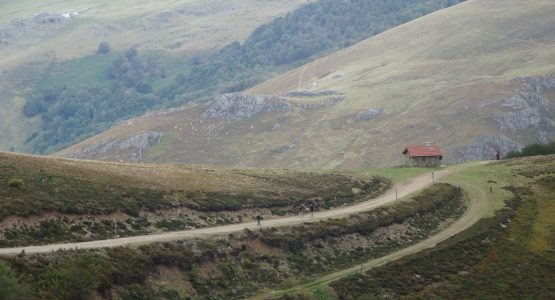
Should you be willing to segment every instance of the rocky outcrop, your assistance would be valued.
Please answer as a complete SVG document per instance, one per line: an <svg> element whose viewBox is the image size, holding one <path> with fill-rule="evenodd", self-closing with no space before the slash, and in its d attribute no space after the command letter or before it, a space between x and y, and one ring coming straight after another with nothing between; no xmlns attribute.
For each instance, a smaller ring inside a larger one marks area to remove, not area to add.
<svg viewBox="0 0 555 300"><path fill-rule="evenodd" d="M254 95L250 95L239 93L234 93L230 94L226 94L216 97L215 100L210 103L207 109L201 114L202 118L221 118L237 120L248 118L260 113L277 112L290 110L291 106L285 98L277 96Z"/></svg>
<svg viewBox="0 0 555 300"><path fill-rule="evenodd" d="M284 95L285 97L298 98L302 98L317 97L321 96L336 95L341 93L331 90L311 91L301 90L299 91L293 91L288 93Z"/></svg>
<svg viewBox="0 0 555 300"><path fill-rule="evenodd" d="M65 18L60 14L41 13L36 15L35 15L33 19L36 24L42 25L59 24L63 23Z"/></svg>
<svg viewBox="0 0 555 300"><path fill-rule="evenodd" d="M555 75L551 75L547 76L527 77L519 77L512 80L520 85L520 90L525 92L540 93L549 90L555 90Z"/></svg>
<svg viewBox="0 0 555 300"><path fill-rule="evenodd" d="M110 139L102 141L98 143L81 149L82 150L65 155L66 158L89 159L108 155L113 156L124 156L123 159L132 162L140 162L144 153L153 145L159 143L161 138L163 137L163 133L156 131L147 131L125 139Z"/></svg>
<svg viewBox="0 0 555 300"><path fill-rule="evenodd" d="M386 111L382 108L378 109L371 109L360 115L355 117L355 120L360 121L367 121L372 119L384 113Z"/></svg>
<svg viewBox="0 0 555 300"><path fill-rule="evenodd" d="M474 160L489 160L494 159L497 150L499 150L503 155L511 151L519 151L523 148L522 144L503 135L495 134L489 134L481 137L474 142L465 146L455 150L455 154L453 159L446 159L450 163L455 163Z"/></svg>
<svg viewBox="0 0 555 300"><path fill-rule="evenodd" d="M36 14L32 17L23 19L15 19L3 27L0 27L0 49L10 45L16 40L23 37L30 36L39 39L45 39L48 35L57 30L62 26L69 23L71 19L80 15L81 11L73 11L75 12L61 13L40 13Z"/></svg>
<svg viewBox="0 0 555 300"><path fill-rule="evenodd" d="M295 144L285 144L287 145L280 146L275 148L269 151L273 154L282 154L286 152L294 150L296 146Z"/></svg>
<svg viewBox="0 0 555 300"><path fill-rule="evenodd" d="M339 102L344 101L345 97L341 95L337 95L325 99L319 102L315 103L303 103L299 105L300 108L304 110L308 110L322 108L330 107L334 105Z"/></svg>
<svg viewBox="0 0 555 300"><path fill-rule="evenodd" d="M519 93L511 97L499 101L493 104L498 107L504 109L509 109L509 111L498 113L493 117L498 124L500 129L514 131L531 128L538 130L555 130L555 112L551 106L550 101L535 93ZM535 86L534 89L540 89L540 86Z"/></svg>

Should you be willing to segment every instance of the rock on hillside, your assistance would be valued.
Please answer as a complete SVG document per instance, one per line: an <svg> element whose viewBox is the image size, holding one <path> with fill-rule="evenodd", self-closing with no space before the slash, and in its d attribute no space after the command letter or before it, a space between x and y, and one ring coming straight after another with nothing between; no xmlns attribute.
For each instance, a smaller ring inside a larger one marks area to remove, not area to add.
<svg viewBox="0 0 555 300"><path fill-rule="evenodd" d="M497 134L483 135L473 143L467 145L456 150L454 157L446 161L450 163L455 163L473 160L489 160L494 159L496 151L499 151L504 154L513 151L519 151L523 148L522 144L503 135Z"/></svg>
<svg viewBox="0 0 555 300"><path fill-rule="evenodd" d="M232 93L230 94L226 94L216 97L214 101L209 106L207 110L202 113L202 118L222 118L238 120L251 117L257 114L265 112L271 112L286 111L291 109L291 106L285 98L278 96L250 95L239 93Z"/></svg>
<svg viewBox="0 0 555 300"><path fill-rule="evenodd" d="M144 152L149 149L153 145L159 143L163 135L161 132L155 131L150 131L146 132L143 132L125 139L120 139L112 138L84 148L76 152L70 153L64 156L68 158L86 159L90 159L107 154L110 155L118 154L120 159L131 162L137 162L141 161Z"/></svg>

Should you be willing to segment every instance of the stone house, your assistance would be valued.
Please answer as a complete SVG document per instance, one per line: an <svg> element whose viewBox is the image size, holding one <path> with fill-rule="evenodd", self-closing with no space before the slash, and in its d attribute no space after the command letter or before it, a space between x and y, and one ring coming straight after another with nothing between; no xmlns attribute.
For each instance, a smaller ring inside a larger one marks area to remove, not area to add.
<svg viewBox="0 0 555 300"><path fill-rule="evenodd" d="M430 143L428 143L424 146L407 146L402 154L405 155L405 165L411 167L432 167L441 165L443 157L441 149L438 145L433 145Z"/></svg>

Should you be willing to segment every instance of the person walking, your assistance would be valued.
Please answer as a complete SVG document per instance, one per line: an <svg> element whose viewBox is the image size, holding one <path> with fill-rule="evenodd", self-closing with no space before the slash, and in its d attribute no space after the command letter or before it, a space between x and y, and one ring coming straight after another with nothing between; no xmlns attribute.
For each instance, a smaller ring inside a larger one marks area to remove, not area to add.
<svg viewBox="0 0 555 300"><path fill-rule="evenodd" d="M315 203L313 202L311 202L309 207L311 215L311 218L313 218L313 216L315 209Z"/></svg>
<svg viewBox="0 0 555 300"><path fill-rule="evenodd" d="M261 213L257 213L256 217L255 217L257 221L257 226L261 226L261 220L263 219L261 215L259 214Z"/></svg>
<svg viewBox="0 0 555 300"><path fill-rule="evenodd" d="M499 150L497 150L496 155L496 160L500 160L501 154Z"/></svg>
<svg viewBox="0 0 555 300"><path fill-rule="evenodd" d="M299 215L301 218L301 220L304 216L304 214L305 206L301 204L299 207Z"/></svg>

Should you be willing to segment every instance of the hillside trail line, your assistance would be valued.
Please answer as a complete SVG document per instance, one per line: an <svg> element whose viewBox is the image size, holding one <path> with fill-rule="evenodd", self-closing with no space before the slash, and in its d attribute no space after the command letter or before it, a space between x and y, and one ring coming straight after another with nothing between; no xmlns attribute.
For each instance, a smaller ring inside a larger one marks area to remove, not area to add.
<svg viewBox="0 0 555 300"><path fill-rule="evenodd" d="M303 88L302 89L304 75L307 69L307 65L304 65L299 75L298 79L297 90L302 90Z"/></svg>
<svg viewBox="0 0 555 300"><path fill-rule="evenodd" d="M288 226L311 222L315 222L331 218L337 218L361 212L372 210L385 205L395 202L396 198L396 189L398 194L399 199L413 193L432 185L432 177L430 173L426 173L415 178L405 183L398 183L384 194L374 199L367 200L354 205L314 213L314 217L309 219L302 219L297 216L292 216L266 220L261 226L257 226L256 221L251 222L204 228L128 237L84 242L62 243L46 245L5 248L0 248L0 256L13 256L19 254L23 251L27 254L49 253L57 250L80 249L89 249L125 246L138 246L151 243L172 241L217 235L227 234L241 231L246 229L253 230L260 228L279 227ZM460 165L451 166L439 171L435 172L435 179L437 180L462 170L486 162L473 162Z"/></svg>
<svg viewBox="0 0 555 300"><path fill-rule="evenodd" d="M461 184L462 189L471 189L477 191L480 196L472 198L468 197L467 208L463 215L448 227L422 241L384 256L364 262L362 270L365 271L375 268L427 249L433 248L438 244L468 229L482 218L483 212L487 207L487 192L471 184L466 182ZM248 299L254 300L257 299L270 299L292 293L299 292L321 286L361 271L360 263L357 265L343 270L334 272L323 276L313 281L283 290L270 291Z"/></svg>

